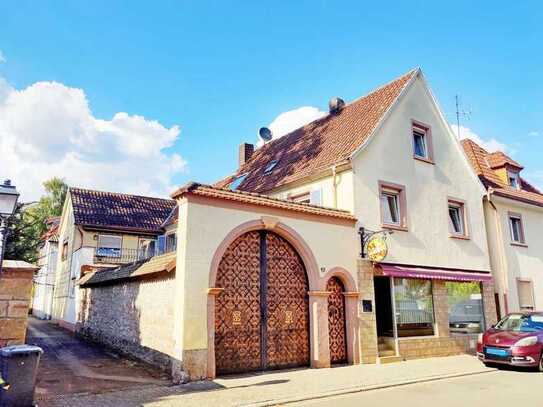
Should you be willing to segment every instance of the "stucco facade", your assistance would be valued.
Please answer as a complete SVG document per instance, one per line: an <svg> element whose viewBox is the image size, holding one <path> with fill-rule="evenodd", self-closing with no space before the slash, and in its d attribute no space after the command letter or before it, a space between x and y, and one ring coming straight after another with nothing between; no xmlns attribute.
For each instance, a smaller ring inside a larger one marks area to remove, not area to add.
<svg viewBox="0 0 543 407"><path fill-rule="evenodd" d="M176 358L181 362L180 367L192 378L215 376L213 341L215 281L216 268L227 246L238 236L252 230L272 230L287 239L297 250L304 262L308 276L310 292L318 293L325 290L327 280L333 274L339 274L350 291L356 292L356 254L359 249L358 237L352 221L338 221L316 216L302 216L296 213L248 205L235 205L210 199L190 197L179 200L179 217L185 221L179 223L176 277L177 291L175 310L175 340ZM317 294L310 301L311 323L311 366L329 366L329 356L326 344L328 332L326 322L322 317L327 315L325 304ZM357 300L347 305L351 311L352 319L349 325L351 342L350 358L355 361L359 358L356 314Z"/></svg>
<svg viewBox="0 0 543 407"><path fill-rule="evenodd" d="M543 266L543 208L508 199L495 196L491 196L490 200L485 201L486 226L489 240L492 268L495 279L495 289L498 294L501 316L511 312L517 312L521 310L519 300L518 285L519 281L526 281L531 283L533 293L534 307L537 310L543 309L543 280L541 273ZM518 244L512 241L509 222L509 216L511 212L520 214L522 218L525 237L525 244Z"/></svg>

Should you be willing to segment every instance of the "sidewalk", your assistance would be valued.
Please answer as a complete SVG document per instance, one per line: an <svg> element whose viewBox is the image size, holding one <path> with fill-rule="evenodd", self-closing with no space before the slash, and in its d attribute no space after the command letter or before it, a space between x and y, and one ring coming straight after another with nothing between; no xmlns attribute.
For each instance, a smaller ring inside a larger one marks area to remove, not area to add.
<svg viewBox="0 0 543 407"><path fill-rule="evenodd" d="M110 406L114 407L135 406L211 406L265 406L290 403L298 401L400 385L489 372L495 370L486 368L474 357L466 355L443 358L436 358L381 365L365 365L347 366L328 369L304 369L221 378L210 382L200 382L168 387L153 385L145 385L138 388L99 394L82 394L56 398L51 405L60 406Z"/></svg>

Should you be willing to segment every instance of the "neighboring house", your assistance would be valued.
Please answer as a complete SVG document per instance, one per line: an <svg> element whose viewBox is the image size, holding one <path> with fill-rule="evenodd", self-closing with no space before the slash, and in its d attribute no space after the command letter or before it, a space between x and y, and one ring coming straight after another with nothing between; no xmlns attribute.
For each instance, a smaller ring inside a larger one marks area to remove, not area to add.
<svg viewBox="0 0 543 407"><path fill-rule="evenodd" d="M171 216L176 204L174 200L148 197L75 188L69 188L59 226L59 241L58 260L56 269L52 318L59 323L73 330L77 321L79 298L75 286L83 271L93 268L109 268L147 258L166 250L166 241L173 237L166 238L162 225Z"/></svg>
<svg viewBox="0 0 543 407"><path fill-rule="evenodd" d="M471 140L462 140L463 147L475 171L488 191L484 201L484 206L492 269L495 279L496 301L499 315L524 310L539 310L543 309L543 239L543 195L539 190L528 183L521 175L523 166L502 152L489 153Z"/></svg>
<svg viewBox="0 0 543 407"><path fill-rule="evenodd" d="M83 333L171 370L175 380L212 378L219 374L308 366L320 368L339 363L373 363L421 357L449 355L468 351L475 346L474 334L497 322L483 210L484 190L445 119L418 68L348 104L334 100L329 114L255 150L249 143L239 147L240 170L213 186L191 182L172 194L178 205L177 246L174 268L172 256L157 256L138 264L94 272L80 281L84 298ZM395 232L386 236L388 255L381 261L372 262L361 256L361 227L366 238L372 232Z"/></svg>
<svg viewBox="0 0 543 407"><path fill-rule="evenodd" d="M52 311L55 276L58 255L59 227L60 217L46 219L47 231L41 238L38 262L39 269L34 277L33 288L32 314L39 319L51 319Z"/></svg>

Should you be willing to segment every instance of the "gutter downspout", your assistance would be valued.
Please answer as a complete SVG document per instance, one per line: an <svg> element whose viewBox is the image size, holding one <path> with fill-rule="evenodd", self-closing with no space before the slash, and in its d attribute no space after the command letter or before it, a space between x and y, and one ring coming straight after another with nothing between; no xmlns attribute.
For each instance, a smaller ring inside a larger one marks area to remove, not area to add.
<svg viewBox="0 0 543 407"><path fill-rule="evenodd" d="M337 179L337 166L338 165L334 164L331 169L332 171L332 176L333 196L333 207L337 209L337 184L338 186Z"/></svg>
<svg viewBox="0 0 543 407"><path fill-rule="evenodd" d="M505 237L503 234L503 230L500 221L497 207L495 205L492 201L492 196L494 192L494 188L490 187L487 192L486 198L490 205L493 210L495 224L498 235L496 238L496 245L498 249L498 253L500 272L502 293L500 293L504 301L503 315L506 315L508 312L507 296L503 296L508 292L508 285L506 275L507 274L506 267L506 259L503 246L502 246L501 242L503 242ZM502 237L502 239L498 239L498 236Z"/></svg>

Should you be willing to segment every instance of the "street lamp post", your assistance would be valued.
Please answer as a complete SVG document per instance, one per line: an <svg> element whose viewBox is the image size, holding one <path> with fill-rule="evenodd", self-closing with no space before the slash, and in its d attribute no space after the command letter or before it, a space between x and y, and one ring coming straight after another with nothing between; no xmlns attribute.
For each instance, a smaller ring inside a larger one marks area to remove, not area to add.
<svg viewBox="0 0 543 407"><path fill-rule="evenodd" d="M1 237L0 246L0 274L2 273L2 269L5 246L7 238L7 220L12 216L15 211L19 194L14 186L12 185L10 180L5 180L4 182L0 187L0 239Z"/></svg>

